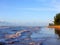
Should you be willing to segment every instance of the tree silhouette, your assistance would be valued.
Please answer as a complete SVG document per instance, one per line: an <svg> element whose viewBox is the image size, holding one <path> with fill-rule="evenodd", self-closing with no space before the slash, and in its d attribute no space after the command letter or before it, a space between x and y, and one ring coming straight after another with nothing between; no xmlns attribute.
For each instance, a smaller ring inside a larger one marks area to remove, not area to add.
<svg viewBox="0 0 60 45"><path fill-rule="evenodd" d="M54 25L60 25L60 13L56 14L56 16L54 18ZM60 36L60 29L55 29L55 33L58 34L59 38Z"/></svg>
<svg viewBox="0 0 60 45"><path fill-rule="evenodd" d="M60 13L56 14L56 16L54 18L54 25L60 25Z"/></svg>

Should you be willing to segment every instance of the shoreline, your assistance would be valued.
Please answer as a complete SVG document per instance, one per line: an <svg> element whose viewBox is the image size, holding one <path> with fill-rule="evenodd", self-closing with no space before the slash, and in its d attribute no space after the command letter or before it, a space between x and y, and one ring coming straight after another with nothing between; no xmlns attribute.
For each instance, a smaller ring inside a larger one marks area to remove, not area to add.
<svg viewBox="0 0 60 45"><path fill-rule="evenodd" d="M53 28L60 29L60 25L57 25L53 26L48 26L48 28Z"/></svg>

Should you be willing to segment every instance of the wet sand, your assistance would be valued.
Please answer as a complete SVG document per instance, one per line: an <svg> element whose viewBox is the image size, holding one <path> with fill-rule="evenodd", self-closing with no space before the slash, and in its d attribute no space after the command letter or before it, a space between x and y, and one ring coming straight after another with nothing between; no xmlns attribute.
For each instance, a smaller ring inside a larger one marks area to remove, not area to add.
<svg viewBox="0 0 60 45"><path fill-rule="evenodd" d="M55 35L54 29L44 28L45 27L41 28L32 27L32 28L25 27L24 26L22 30L20 29L23 27L19 27L16 29L16 26L15 28L3 29L5 30L1 29L0 32L1 30L0 37L0 45L60 45L60 39L58 39L57 35ZM4 37L6 36L6 38ZM7 34L8 35L6 35L6 34ZM20 34L21 34L21 35L20 36Z"/></svg>

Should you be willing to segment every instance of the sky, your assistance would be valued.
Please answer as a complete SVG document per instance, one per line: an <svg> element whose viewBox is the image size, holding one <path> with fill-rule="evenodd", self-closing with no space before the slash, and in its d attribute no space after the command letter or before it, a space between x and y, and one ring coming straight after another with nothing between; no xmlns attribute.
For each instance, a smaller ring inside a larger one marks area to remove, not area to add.
<svg viewBox="0 0 60 45"><path fill-rule="evenodd" d="M53 20L55 15L60 12L60 0L0 0L0 21L5 21L15 23L27 24L30 23L35 24L46 23L44 22L48 23L51 23Z"/></svg>

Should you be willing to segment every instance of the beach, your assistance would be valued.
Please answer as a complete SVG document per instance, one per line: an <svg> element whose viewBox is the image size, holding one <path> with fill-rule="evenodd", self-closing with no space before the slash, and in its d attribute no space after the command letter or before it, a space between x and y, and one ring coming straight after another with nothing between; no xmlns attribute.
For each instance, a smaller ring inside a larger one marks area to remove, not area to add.
<svg viewBox="0 0 60 45"><path fill-rule="evenodd" d="M51 28L60 29L60 25L57 25L53 26L48 26L46 27Z"/></svg>

